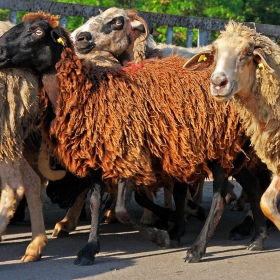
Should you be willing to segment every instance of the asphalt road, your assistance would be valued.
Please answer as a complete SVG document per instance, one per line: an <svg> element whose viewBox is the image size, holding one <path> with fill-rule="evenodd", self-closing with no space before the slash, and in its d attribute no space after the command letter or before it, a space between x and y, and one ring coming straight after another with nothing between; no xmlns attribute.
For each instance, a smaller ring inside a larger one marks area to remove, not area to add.
<svg viewBox="0 0 280 280"><path fill-rule="evenodd" d="M190 264L183 261L187 249L193 244L204 223L193 218L188 221L186 228L186 235L182 238L180 248L161 249L147 240L131 227L120 223L110 224L101 224L100 232L101 252L97 255L94 265L84 267L73 265L77 253L87 242L89 230L89 221L80 222L76 231L66 238L52 238L51 234L55 223L64 217L65 211L52 204L47 197L43 194L45 220L49 241L43 252L42 260L35 263L22 263L20 260L31 237L29 217L27 212L25 221L19 224L8 226L7 230L0 245L0 280L46 280L50 279L54 280L81 279L111 280L157 279L161 280L182 279L201 280L205 279L248 280L264 279L269 280L280 279L280 234L278 230L274 229L269 232L269 237L265 243L265 250L261 252L252 252L245 249L252 237L251 235L240 241L228 241L229 230L244 219L248 206L241 212L230 212L231 205L227 206L226 210L216 231L209 244L206 253L200 263ZM209 212L212 195L212 182L207 182L204 193L202 206ZM143 210L132 201L131 209L135 218L139 219ZM237 194L241 191L239 186L234 188ZM159 204L162 200L162 193L157 198Z"/></svg>

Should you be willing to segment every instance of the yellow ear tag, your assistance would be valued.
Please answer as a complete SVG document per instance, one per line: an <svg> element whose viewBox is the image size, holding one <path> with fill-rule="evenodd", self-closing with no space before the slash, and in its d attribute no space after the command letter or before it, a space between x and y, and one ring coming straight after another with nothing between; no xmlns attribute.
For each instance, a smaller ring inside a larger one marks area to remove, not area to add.
<svg viewBox="0 0 280 280"><path fill-rule="evenodd" d="M207 58L204 54L199 57L198 62L206 61L207 59Z"/></svg>
<svg viewBox="0 0 280 280"><path fill-rule="evenodd" d="M264 63L259 63L258 66L263 72L265 69L265 68L263 64Z"/></svg>
<svg viewBox="0 0 280 280"><path fill-rule="evenodd" d="M57 40L57 42L63 45L64 47L65 45L65 44L61 37L60 36Z"/></svg>

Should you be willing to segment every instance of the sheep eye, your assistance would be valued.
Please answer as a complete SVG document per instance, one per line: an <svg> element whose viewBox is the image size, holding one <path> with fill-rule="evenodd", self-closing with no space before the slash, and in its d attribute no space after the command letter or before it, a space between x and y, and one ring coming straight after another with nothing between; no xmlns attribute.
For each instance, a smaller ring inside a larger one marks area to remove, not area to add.
<svg viewBox="0 0 280 280"><path fill-rule="evenodd" d="M38 29L38 30L35 31L35 33L38 37L39 36L43 35L43 31Z"/></svg>
<svg viewBox="0 0 280 280"><path fill-rule="evenodd" d="M116 20L115 25L119 26L123 24L121 20Z"/></svg>

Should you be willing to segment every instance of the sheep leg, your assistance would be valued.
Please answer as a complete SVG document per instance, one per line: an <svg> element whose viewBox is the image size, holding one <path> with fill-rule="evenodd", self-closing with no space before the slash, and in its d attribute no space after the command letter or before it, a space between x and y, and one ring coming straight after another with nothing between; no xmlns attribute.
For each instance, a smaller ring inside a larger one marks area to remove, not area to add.
<svg viewBox="0 0 280 280"><path fill-rule="evenodd" d="M30 216L32 233L32 240L28 246L26 250L25 255L20 259L24 262L38 261L41 257L43 247L45 247L47 242L47 237L45 233L45 227L44 223L41 196L41 184L39 176L36 173L29 165L25 158L21 158L20 163L20 169L22 177L27 202Z"/></svg>
<svg viewBox="0 0 280 280"><path fill-rule="evenodd" d="M186 256L185 261L191 263L196 263L200 261L206 250L207 245L217 226L219 222L226 205L229 198L227 195L227 184L228 180L223 169L219 163L213 163L212 168L213 175L214 179L213 182L213 198L209 214L203 227L198 237L195 242L192 246L187 252Z"/></svg>
<svg viewBox="0 0 280 280"><path fill-rule="evenodd" d="M175 212L175 222L173 227L169 232L170 239L174 241L174 245L177 246L179 245L181 236L183 236L185 232L185 221L184 217L185 209L185 199L187 191L188 185L185 183L179 182L175 182L174 185L173 192L173 196L176 209Z"/></svg>
<svg viewBox="0 0 280 280"><path fill-rule="evenodd" d="M263 218L263 215L260 210L259 203L260 199L260 195L259 190L262 194L266 190L269 185L271 181L271 172L266 168L261 165L255 170L254 168L254 175L257 177L260 184L260 189L258 188L259 186L253 184L258 184L255 178L253 178L250 185L252 186L252 191L246 190L250 194L250 198L256 197L256 201L251 202L256 204L257 211L253 216L252 210L250 210L242 223L234 227L230 232L230 236L229 236L231 240L242 240L246 236L251 234L256 225L254 221L254 215L261 218L257 225L261 227L261 230L256 230L257 236L254 237L255 241L253 242L254 246L251 247L255 250L261 250L263 247L263 242L267 235ZM242 191L247 200L249 201L244 189Z"/></svg>
<svg viewBox="0 0 280 280"><path fill-rule="evenodd" d="M135 192L135 199L138 204L150 210L161 219L165 221L169 221L174 223L173 229L169 232L170 238L174 240L178 245L180 238L183 233L185 229L184 220L184 207L186 192L187 188L185 183L176 182L173 190L173 194L176 210L174 211L168 208L165 208L158 205L149 200L146 195L142 192Z"/></svg>
<svg viewBox="0 0 280 280"><path fill-rule="evenodd" d="M56 223L52 236L55 237L64 237L68 236L70 232L75 230L80 214L85 203L85 199L87 194L89 190L85 189L77 198L74 205L70 208L69 208L65 217L60 222Z"/></svg>
<svg viewBox="0 0 280 280"><path fill-rule="evenodd" d="M115 212L116 202L117 198L115 193L109 193L108 196L109 196L107 200L106 201L105 205L106 211L103 216L101 220L101 222L107 223L111 223L116 221L117 220Z"/></svg>
<svg viewBox="0 0 280 280"><path fill-rule="evenodd" d="M153 225L154 221L153 216L153 212L145 208L142 210L144 211L140 222L145 225ZM147 197L152 201L153 201L153 196L152 192L151 192L148 190L146 190Z"/></svg>
<svg viewBox="0 0 280 280"><path fill-rule="evenodd" d="M14 162L7 160L0 162L0 171L1 187L0 210L0 237L4 232L5 230L10 218L13 216L15 210L15 206L20 200L24 194L21 180L21 176L18 162Z"/></svg>
<svg viewBox="0 0 280 280"><path fill-rule="evenodd" d="M251 208L253 214L255 227L255 234L248 247L248 250L254 251L263 249L263 242L267 236L267 231L266 227L265 218L260 208L260 187L258 179L253 173L246 168L243 168L241 171L234 175L235 179L241 184L244 190L247 195Z"/></svg>
<svg viewBox="0 0 280 280"><path fill-rule="evenodd" d="M134 229L136 230L146 238L157 245L161 247L168 247L170 242L169 237L166 231L161 230L154 228L145 228L132 219L127 210L131 199L132 193L135 187L133 181L124 179L120 179L118 185L118 192L116 206L116 216L121 222L131 224ZM148 199L152 203L152 202Z"/></svg>
<svg viewBox="0 0 280 280"><path fill-rule="evenodd" d="M85 247L78 252L77 257L74 262L75 265L79 265L84 266L93 264L96 255L100 252L99 229L99 217L101 210L101 197L103 183L102 180L102 175L100 170L94 172L92 178L92 182L90 200L91 222L91 226L89 238L87 243Z"/></svg>
<svg viewBox="0 0 280 280"><path fill-rule="evenodd" d="M274 175L274 176L271 183L267 189L264 193L261 198L261 202L260 203L261 209L265 216L272 221L279 230L280 230L280 214L277 207L277 202L280 192L280 177L276 175Z"/></svg>

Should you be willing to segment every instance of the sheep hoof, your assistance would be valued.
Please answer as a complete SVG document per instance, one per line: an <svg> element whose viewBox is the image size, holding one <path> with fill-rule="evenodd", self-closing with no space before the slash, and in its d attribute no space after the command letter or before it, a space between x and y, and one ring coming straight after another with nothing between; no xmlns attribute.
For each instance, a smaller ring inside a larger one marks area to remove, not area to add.
<svg viewBox="0 0 280 280"><path fill-rule="evenodd" d="M252 243L252 240L249 246L248 245L247 250L254 251L262 251L263 249L263 240L257 240L253 241Z"/></svg>
<svg viewBox="0 0 280 280"><path fill-rule="evenodd" d="M64 238L69 236L69 232L62 230L60 230L56 236L58 238Z"/></svg>
<svg viewBox="0 0 280 280"><path fill-rule="evenodd" d="M75 265L84 266L92 265L94 261L94 259L92 260L88 259L84 257L77 257L75 261L74 262Z"/></svg>
<svg viewBox="0 0 280 280"><path fill-rule="evenodd" d="M75 265L84 266L92 265L94 263L95 255L100 252L100 247L99 242L95 243L88 243L77 255L77 257L74 262Z"/></svg>
<svg viewBox="0 0 280 280"><path fill-rule="evenodd" d="M39 261L41 258L41 254L37 255L33 254L25 254L21 259L22 262L32 262Z"/></svg>
<svg viewBox="0 0 280 280"><path fill-rule="evenodd" d="M155 228L147 228L146 231L147 235L149 240L158 246L162 248L166 248L170 246L170 238L168 232L161 230L159 230Z"/></svg>
<svg viewBox="0 0 280 280"><path fill-rule="evenodd" d="M201 259L201 257L197 255L198 254L192 252L189 250L188 249L187 254L184 260L184 261L188 263L198 263Z"/></svg>

